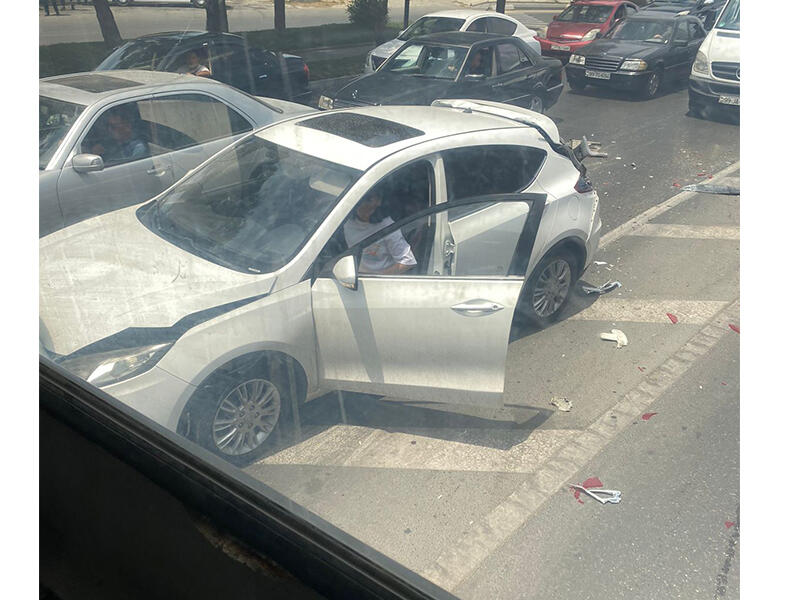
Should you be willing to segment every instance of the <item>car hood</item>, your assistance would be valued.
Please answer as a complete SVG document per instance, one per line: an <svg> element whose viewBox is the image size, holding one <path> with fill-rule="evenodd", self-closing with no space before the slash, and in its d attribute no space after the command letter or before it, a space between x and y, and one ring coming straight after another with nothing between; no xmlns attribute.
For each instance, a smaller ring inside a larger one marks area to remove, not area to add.
<svg viewBox="0 0 800 600"><path fill-rule="evenodd" d="M644 59L662 53L667 45L630 41L618 41L601 39L590 44L577 53L587 56L607 55L611 56L627 58L640 58Z"/></svg>
<svg viewBox="0 0 800 600"><path fill-rule="evenodd" d="M553 21L547 28L546 35L548 39L565 37L579 40L592 29L603 29L605 24L580 23L568 22L563 22Z"/></svg>
<svg viewBox="0 0 800 600"><path fill-rule="evenodd" d="M372 55L384 58L388 58L392 54L406 42L395 38L384 43L378 46L371 51Z"/></svg>
<svg viewBox="0 0 800 600"><path fill-rule="evenodd" d="M275 276L240 273L204 260L179 248L157 236L140 223L135 213L137 207L128 207L68 227L40 240L39 278L40 343L49 351L64 355L128 328L170 327L187 315L270 291Z"/></svg>
<svg viewBox="0 0 800 600"><path fill-rule="evenodd" d="M336 93L336 99L352 102L352 101L375 105L383 104L428 105L434 100L443 97L453 84L453 80L448 80L402 75L380 71L373 74L363 76L346 85Z"/></svg>
<svg viewBox="0 0 800 600"><path fill-rule="evenodd" d="M709 60L713 62L740 62L740 39L737 32L727 32L715 29L711 32L701 48L706 54ZM737 34L732 37L733 33Z"/></svg>

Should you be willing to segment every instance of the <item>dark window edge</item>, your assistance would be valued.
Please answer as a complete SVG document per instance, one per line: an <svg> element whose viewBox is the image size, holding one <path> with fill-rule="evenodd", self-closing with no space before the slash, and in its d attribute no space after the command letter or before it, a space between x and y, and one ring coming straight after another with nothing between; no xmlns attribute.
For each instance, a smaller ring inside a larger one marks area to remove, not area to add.
<svg viewBox="0 0 800 600"><path fill-rule="evenodd" d="M89 391L84 383L47 359L39 357L40 408L135 469L189 507L204 514L220 529L228 532L256 551L269 557L304 583L328 598L429 599L451 599L455 597L417 574L328 523L265 485L259 489L219 458L201 449L188 450L178 435L141 416L101 390ZM296 512L306 512L303 518L291 512L292 507Z"/></svg>

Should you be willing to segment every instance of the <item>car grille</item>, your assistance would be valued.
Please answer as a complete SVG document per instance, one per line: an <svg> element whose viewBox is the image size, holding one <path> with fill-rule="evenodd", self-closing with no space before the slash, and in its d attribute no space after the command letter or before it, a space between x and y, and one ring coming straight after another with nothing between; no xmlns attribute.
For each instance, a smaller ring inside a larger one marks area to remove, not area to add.
<svg viewBox="0 0 800 600"><path fill-rule="evenodd" d="M373 55L371 58L371 62L373 70L377 70L377 69L386 59L387 58L375 56Z"/></svg>
<svg viewBox="0 0 800 600"><path fill-rule="evenodd" d="M739 86L731 85L710 83L709 87L712 92L719 95L732 95L737 96L740 94L740 90Z"/></svg>
<svg viewBox="0 0 800 600"><path fill-rule="evenodd" d="M587 56L585 62L585 68L610 71L618 70L622 62L622 58L616 57L609 57Z"/></svg>
<svg viewBox="0 0 800 600"><path fill-rule="evenodd" d="M712 62L711 64L712 74L717 78L735 81L740 81L740 63L736 62Z"/></svg>

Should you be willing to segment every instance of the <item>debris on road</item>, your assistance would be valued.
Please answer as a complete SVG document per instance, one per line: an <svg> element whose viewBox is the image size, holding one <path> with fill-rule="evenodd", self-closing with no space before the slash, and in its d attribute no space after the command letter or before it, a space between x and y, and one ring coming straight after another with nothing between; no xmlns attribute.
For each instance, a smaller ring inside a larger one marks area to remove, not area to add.
<svg viewBox="0 0 800 600"><path fill-rule="evenodd" d="M735 332L738 333L740 333L740 329L737 325L731 324L729 324L729 328Z"/></svg>
<svg viewBox="0 0 800 600"><path fill-rule="evenodd" d="M617 345L616 346L618 349L623 347L628 344L628 340L626 334L620 330L616 329L612 329L610 333L601 333L601 339L607 341L615 341Z"/></svg>
<svg viewBox="0 0 800 600"><path fill-rule="evenodd" d="M593 486L588 487L575 484L571 484L569 487L573 489L575 497L580 503L584 503L579 499L579 492L583 492L596 500L602 504L610 503L617 504L621 501L621 491L601 489Z"/></svg>
<svg viewBox="0 0 800 600"><path fill-rule="evenodd" d="M593 261L595 265L601 266L604 265L608 265L608 263L604 261Z"/></svg>
<svg viewBox="0 0 800 600"><path fill-rule="evenodd" d="M686 191L702 193L706 193L724 195L740 195L740 187L724 185L700 183L698 184L691 184L681 187L682 191Z"/></svg>
<svg viewBox="0 0 800 600"><path fill-rule="evenodd" d="M637 366L637 368L640 372L644 372L646 369L646 368L641 366Z"/></svg>
<svg viewBox="0 0 800 600"><path fill-rule="evenodd" d="M555 406L558 410L563 412L567 412L571 411L572 405L572 401L566 398L558 397L552 397L550 403L551 405Z"/></svg>
<svg viewBox="0 0 800 600"><path fill-rule="evenodd" d="M584 293L588 295L591 294L598 294L600 295L608 293L622 286L619 281L610 281L610 280L601 286L597 287L593 286L582 286Z"/></svg>
<svg viewBox="0 0 800 600"><path fill-rule="evenodd" d="M726 528L727 529L728 529L734 525L735 525L735 522L726 521L724 524Z"/></svg>
<svg viewBox="0 0 800 600"><path fill-rule="evenodd" d="M649 421L652 417L658 414L657 412L653 412L651 413L644 413L641 417L641 419L645 421Z"/></svg>
<svg viewBox="0 0 800 600"><path fill-rule="evenodd" d="M667 316L673 324L676 324L678 321L678 317L675 315L671 313L666 313Z"/></svg>
<svg viewBox="0 0 800 600"><path fill-rule="evenodd" d="M596 477L591 477L584 481L582 485L583 488L602 488L602 482ZM580 498L581 493L579 489L572 488L574 487L569 485L569 489L572 489L573 495L576 500L581 504L585 504Z"/></svg>

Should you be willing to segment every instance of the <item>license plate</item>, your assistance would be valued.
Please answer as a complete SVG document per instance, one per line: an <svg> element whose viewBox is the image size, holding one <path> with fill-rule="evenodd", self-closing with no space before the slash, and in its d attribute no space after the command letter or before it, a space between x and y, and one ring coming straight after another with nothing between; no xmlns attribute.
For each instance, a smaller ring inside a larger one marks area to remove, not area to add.
<svg viewBox="0 0 800 600"><path fill-rule="evenodd" d="M585 76L591 78L599 79L610 80L611 76L611 72L603 72L599 71L585 70Z"/></svg>
<svg viewBox="0 0 800 600"><path fill-rule="evenodd" d="M559 51L570 51L570 46L566 45L560 45L554 44L551 46L552 50Z"/></svg>
<svg viewBox="0 0 800 600"><path fill-rule="evenodd" d="M722 104L740 106L740 100L739 96L726 96L724 95L719 97L719 103Z"/></svg>

